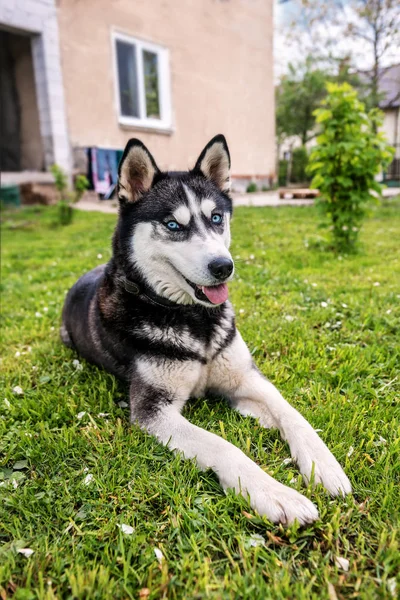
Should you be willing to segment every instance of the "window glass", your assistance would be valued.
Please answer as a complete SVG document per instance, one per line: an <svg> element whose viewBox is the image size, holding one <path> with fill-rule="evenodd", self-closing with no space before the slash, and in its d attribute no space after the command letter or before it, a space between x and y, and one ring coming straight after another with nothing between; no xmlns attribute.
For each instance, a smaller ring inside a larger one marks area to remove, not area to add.
<svg viewBox="0 0 400 600"><path fill-rule="evenodd" d="M121 115L126 116L139 118L138 86L136 58L136 48L133 44L127 43L117 40L116 44L117 54L118 74L120 101L121 111Z"/></svg>
<svg viewBox="0 0 400 600"><path fill-rule="evenodd" d="M161 119L160 110L159 94L158 71L158 57L156 53L147 50L143 50L143 67L145 91L145 96L146 112L147 118L156 119Z"/></svg>

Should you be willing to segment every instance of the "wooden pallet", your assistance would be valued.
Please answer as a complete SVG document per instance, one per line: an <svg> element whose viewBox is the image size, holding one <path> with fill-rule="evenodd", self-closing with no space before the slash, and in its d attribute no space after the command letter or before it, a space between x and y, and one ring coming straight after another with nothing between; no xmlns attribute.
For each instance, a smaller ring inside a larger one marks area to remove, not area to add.
<svg viewBox="0 0 400 600"><path fill-rule="evenodd" d="M292 198L295 199L313 199L319 196L319 190L314 189L300 188L296 189L292 188L280 188L279 191L279 198L282 199Z"/></svg>

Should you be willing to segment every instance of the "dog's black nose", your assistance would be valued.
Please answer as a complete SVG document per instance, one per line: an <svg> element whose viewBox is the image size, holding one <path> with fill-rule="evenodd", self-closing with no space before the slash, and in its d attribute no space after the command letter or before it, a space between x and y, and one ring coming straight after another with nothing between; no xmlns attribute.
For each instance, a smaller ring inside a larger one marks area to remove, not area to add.
<svg viewBox="0 0 400 600"><path fill-rule="evenodd" d="M233 270L233 261L230 259L221 257L213 260L209 263L208 267L211 273L216 279L223 280L229 277Z"/></svg>

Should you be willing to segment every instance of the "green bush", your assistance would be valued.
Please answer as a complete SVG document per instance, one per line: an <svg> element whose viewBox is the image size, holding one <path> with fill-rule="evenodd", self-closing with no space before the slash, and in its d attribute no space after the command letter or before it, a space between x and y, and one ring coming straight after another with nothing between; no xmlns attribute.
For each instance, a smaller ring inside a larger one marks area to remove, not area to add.
<svg viewBox="0 0 400 600"><path fill-rule="evenodd" d="M308 163L308 155L307 151L305 147L300 147L293 150L292 161L292 168L291 172L290 181L294 183L302 183L310 181L310 178L307 173L306 170Z"/></svg>
<svg viewBox="0 0 400 600"><path fill-rule="evenodd" d="M279 186L285 186L287 182L288 161L284 159L280 159L282 160L279 160L278 183Z"/></svg>
<svg viewBox="0 0 400 600"><path fill-rule="evenodd" d="M75 178L74 185L74 189L72 192L68 190L68 183L66 175L59 165L53 164L50 169L53 175L55 181L55 185L59 193L59 200L58 204L59 210L59 223L63 225L69 224L72 222L73 214L72 204L78 202L89 185L87 178L83 175L79 175Z"/></svg>
<svg viewBox="0 0 400 600"><path fill-rule="evenodd" d="M249 193L257 192L258 191L258 187L257 187L256 183L252 182L250 183L249 183L246 189L246 192Z"/></svg>
<svg viewBox="0 0 400 600"><path fill-rule="evenodd" d="M388 146L383 134L378 132L383 120L383 113L375 108L366 114L364 105L358 98L355 90L347 83L341 84L327 83L328 96L322 103L323 107L314 111L322 132L317 139L318 145L312 150L309 160L308 174L313 175L311 186L319 189L321 194L317 202L331 222L334 250L349 252L355 250L359 230L369 202L381 196L381 187L375 179L376 175L390 163L393 149Z"/></svg>

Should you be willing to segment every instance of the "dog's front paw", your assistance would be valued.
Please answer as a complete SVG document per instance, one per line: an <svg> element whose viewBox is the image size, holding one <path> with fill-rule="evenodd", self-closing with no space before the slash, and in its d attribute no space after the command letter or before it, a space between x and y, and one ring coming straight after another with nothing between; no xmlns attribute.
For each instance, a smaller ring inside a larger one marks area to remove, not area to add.
<svg viewBox="0 0 400 600"><path fill-rule="evenodd" d="M261 515L265 516L272 522L288 525L297 520L300 525L305 525L318 519L318 511L314 504L304 496L292 489L278 482L264 472L258 467L256 472L252 473L248 471L240 476L239 480L239 484L235 486L236 491L242 494L245 498L249 498L250 505L254 509Z"/></svg>
<svg viewBox="0 0 400 600"><path fill-rule="evenodd" d="M292 451L292 456L296 461L301 472L307 482L313 478L314 484L321 483L332 496L345 495L351 493L352 490L350 482L339 463L317 435L316 439L301 445Z"/></svg>
<svg viewBox="0 0 400 600"><path fill-rule="evenodd" d="M297 520L300 525L305 525L313 522L318 519L318 511L314 504L304 496L292 489L280 484L275 488L271 490L271 486L263 485L263 482L256 482L248 491L251 507L256 510L260 515L264 515L273 522L288 525Z"/></svg>

